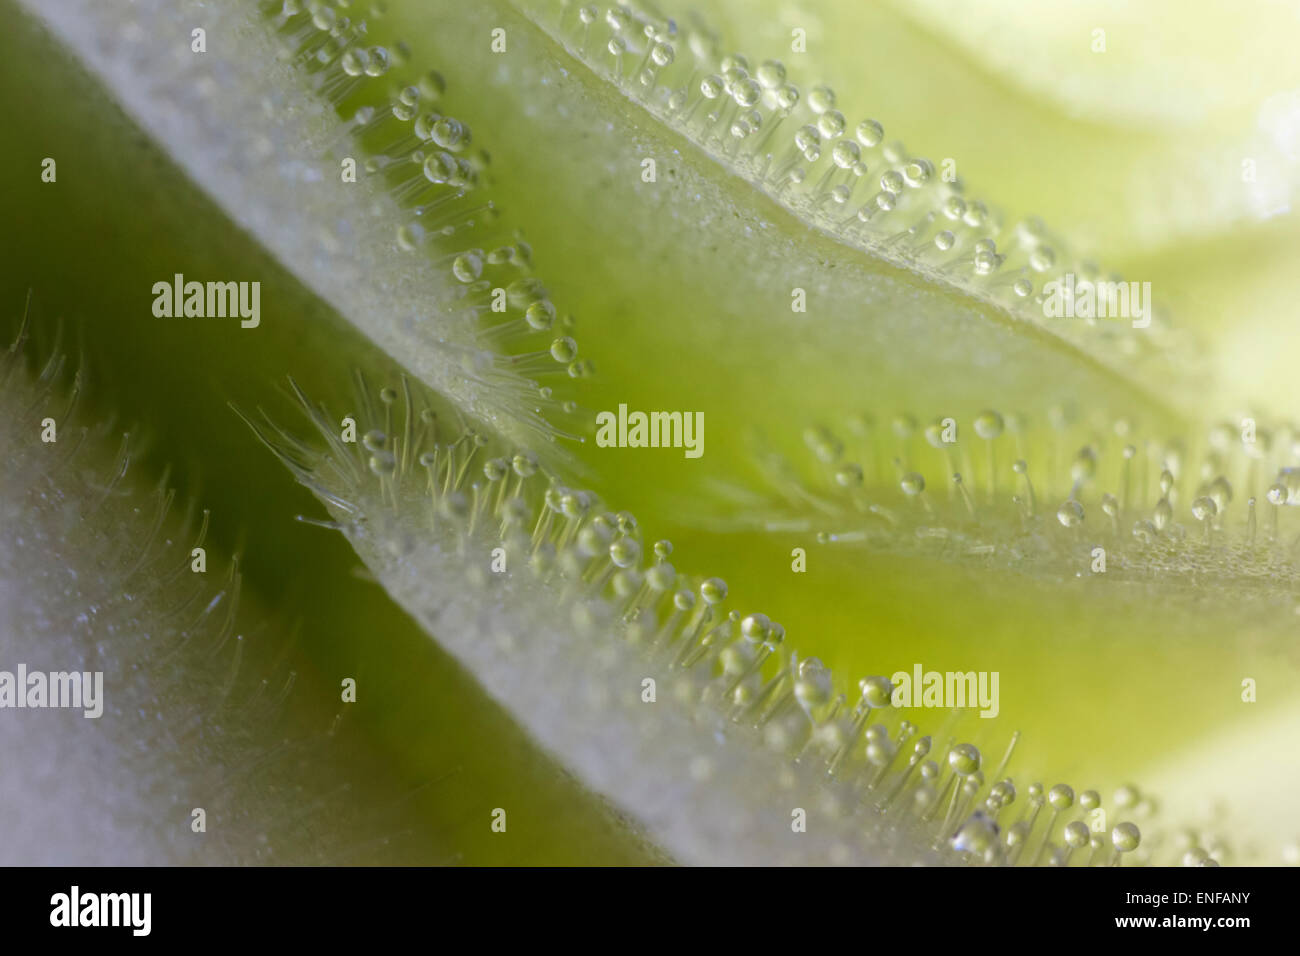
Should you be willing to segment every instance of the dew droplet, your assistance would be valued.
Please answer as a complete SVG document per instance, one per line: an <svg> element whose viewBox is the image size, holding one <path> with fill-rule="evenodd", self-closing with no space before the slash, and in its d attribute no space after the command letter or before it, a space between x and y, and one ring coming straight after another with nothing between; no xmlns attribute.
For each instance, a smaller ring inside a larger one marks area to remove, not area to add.
<svg viewBox="0 0 1300 956"><path fill-rule="evenodd" d="M715 606L723 602L727 598L728 589L724 580L715 577L704 580L700 586L700 593L702 598L707 604Z"/></svg>
<svg viewBox="0 0 1300 956"><path fill-rule="evenodd" d="M1084 510L1081 504L1075 499L1069 499L1060 505L1056 513L1058 520L1062 526L1069 528L1076 527L1084 521Z"/></svg>
<svg viewBox="0 0 1300 956"><path fill-rule="evenodd" d="M983 439L990 440L996 439L1003 433L1005 425L1003 418L997 411L987 410L978 414L973 424L976 434Z"/></svg>
<svg viewBox="0 0 1300 956"><path fill-rule="evenodd" d="M846 125L844 116L839 111L831 109L820 114L816 122L819 132L828 139L836 138L842 135Z"/></svg>
<svg viewBox="0 0 1300 956"><path fill-rule="evenodd" d="M1050 247L1044 246L1037 246L1030 254L1029 259L1029 263L1032 269L1037 272L1044 272L1051 268L1055 262L1055 253Z"/></svg>
<svg viewBox="0 0 1300 956"><path fill-rule="evenodd" d="M809 108L815 113L820 115L834 108L836 100L833 90L826 86L816 86L810 92L808 98Z"/></svg>
<svg viewBox="0 0 1300 956"><path fill-rule="evenodd" d="M550 329L554 323L556 312L555 308L549 300L542 299L530 303L525 310L525 319L530 328L540 331L545 331Z"/></svg>
<svg viewBox="0 0 1300 956"><path fill-rule="evenodd" d="M860 150L857 144L849 140L845 140L836 144L832 151L832 160L840 169L849 169L859 161Z"/></svg>
<svg viewBox="0 0 1300 956"><path fill-rule="evenodd" d="M477 252L469 252L457 256L453 262L452 273L457 280L466 284L476 281L482 274L484 264L482 256Z"/></svg>
<svg viewBox="0 0 1300 956"><path fill-rule="evenodd" d="M718 98L724 91L724 86L722 78L714 74L705 77L700 84L700 92L706 99L711 100Z"/></svg>
<svg viewBox="0 0 1300 956"><path fill-rule="evenodd" d="M967 777L979 770L981 759L978 749L969 743L955 745L948 755L948 762L951 769L959 776Z"/></svg>
<svg viewBox="0 0 1300 956"><path fill-rule="evenodd" d="M659 67L665 67L669 65L673 62L675 55L674 47L670 44L665 42L659 42L652 48L651 55L651 59L654 64Z"/></svg>
<svg viewBox="0 0 1300 956"><path fill-rule="evenodd" d="M538 468L538 460L535 454L529 451L520 451L513 456L511 466L516 475L522 478L530 477L535 474Z"/></svg>
<svg viewBox="0 0 1300 956"><path fill-rule="evenodd" d="M1090 831L1086 823L1077 820L1069 822L1064 829L1064 840L1071 849L1079 849L1088 845L1091 835Z"/></svg>
<svg viewBox="0 0 1300 956"><path fill-rule="evenodd" d="M449 117L444 117L434 123L430 133L432 142L444 149L455 150L464 146L468 140L468 130L456 119Z"/></svg>
<svg viewBox="0 0 1300 956"><path fill-rule="evenodd" d="M1073 806L1075 799L1075 794L1072 788L1065 784L1058 784L1048 792L1047 799L1050 806L1057 811L1066 810Z"/></svg>
<svg viewBox="0 0 1300 956"><path fill-rule="evenodd" d="M391 64L391 58L387 49L379 46L369 47L365 73L371 77L381 77L387 73Z"/></svg>
<svg viewBox="0 0 1300 956"><path fill-rule="evenodd" d="M918 158L905 165L903 169L903 179L909 187L918 188L922 186L930 180L933 174L933 166L928 159Z"/></svg>
<svg viewBox="0 0 1300 956"><path fill-rule="evenodd" d="M883 139L884 133L883 126L875 120L867 119L858 124L855 131L855 135L859 143L868 148L872 148L880 144Z"/></svg>
<svg viewBox="0 0 1300 956"><path fill-rule="evenodd" d="M355 47L345 52L340 60L340 66L348 76L357 77L364 73L368 65L368 56L364 50Z"/></svg>
<svg viewBox="0 0 1300 956"><path fill-rule="evenodd" d="M864 478L861 466L853 463L845 463L838 467L835 473L835 482L842 487L847 488L860 487L863 483Z"/></svg>
<svg viewBox="0 0 1300 956"><path fill-rule="evenodd" d="M641 549L639 544L634 538L626 537L621 537L610 544L609 549L610 558L616 567L625 568L633 566L640 559Z"/></svg>
<svg viewBox="0 0 1300 956"><path fill-rule="evenodd" d="M1163 531L1169 524L1173 515L1172 505L1167 498L1162 497L1157 503L1154 509L1152 523L1157 531Z"/></svg>
<svg viewBox="0 0 1300 956"><path fill-rule="evenodd" d="M1086 446L1079 451L1071 465L1071 476L1073 481L1078 482L1089 481L1095 477L1097 466L1097 453L1091 446Z"/></svg>
<svg viewBox="0 0 1300 956"><path fill-rule="evenodd" d="M1141 837L1140 831L1135 824L1128 822L1122 822L1114 827L1111 834L1112 843L1117 851L1124 853L1133 851L1139 846Z"/></svg>
<svg viewBox="0 0 1300 956"><path fill-rule="evenodd" d="M756 71L756 77L761 85L768 90L775 90L782 86L786 79L786 69L781 62L774 60L768 60L761 64Z"/></svg>
<svg viewBox="0 0 1300 956"><path fill-rule="evenodd" d="M561 363L570 363L576 359L578 346L575 340L568 336L562 336L555 339L550 345L550 354L555 361Z"/></svg>
<svg viewBox="0 0 1300 956"><path fill-rule="evenodd" d="M895 416L891 422L891 428L895 436L900 439L908 439L915 433L917 425L916 421L911 415L901 414Z"/></svg>

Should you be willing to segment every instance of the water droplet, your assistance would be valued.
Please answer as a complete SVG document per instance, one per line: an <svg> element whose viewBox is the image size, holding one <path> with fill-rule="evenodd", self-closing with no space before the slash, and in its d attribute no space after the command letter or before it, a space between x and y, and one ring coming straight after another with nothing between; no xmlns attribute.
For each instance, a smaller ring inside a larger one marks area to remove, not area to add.
<svg viewBox="0 0 1300 956"><path fill-rule="evenodd" d="M840 137L843 133L846 125L844 116L838 111L830 109L820 115L817 120L817 128L822 135L828 139Z"/></svg>
<svg viewBox="0 0 1300 956"><path fill-rule="evenodd" d="M423 162L423 172L426 179L430 182L436 184L447 184L455 178L459 170L455 157L444 151L439 151L428 156Z"/></svg>
<svg viewBox="0 0 1300 956"><path fill-rule="evenodd" d="M1047 796L1048 803L1057 811L1066 810L1072 807L1075 800L1075 794L1072 788L1064 784L1058 784L1051 789Z"/></svg>
<svg viewBox="0 0 1300 956"><path fill-rule="evenodd" d="M525 319L530 328L540 331L549 330L553 325L556 313L554 306L549 300L543 299L530 303L525 310Z"/></svg>
<svg viewBox="0 0 1300 956"><path fill-rule="evenodd" d="M1003 418L997 411L987 410L978 415L974 422L974 428L978 436L987 440L995 439L1003 433L1005 425Z"/></svg>
<svg viewBox="0 0 1300 956"><path fill-rule="evenodd" d="M435 144L444 149L455 150L463 147L469 140L468 129L457 120L450 117L444 117L434 123L431 132L431 139Z"/></svg>
<svg viewBox="0 0 1300 956"><path fill-rule="evenodd" d="M562 336L555 339L550 346L550 354L555 361L561 363L570 363L576 359L578 346L575 340L568 336Z"/></svg>
<svg viewBox="0 0 1300 956"><path fill-rule="evenodd" d="M756 81L747 78L734 85L732 92L732 96L736 103L745 109L755 106L760 100L762 95L762 89Z"/></svg>
<svg viewBox="0 0 1300 956"><path fill-rule="evenodd" d="M371 77L380 77L387 73L391 64L391 60L388 50L383 47L375 46L368 49L368 57L364 72Z"/></svg>
<svg viewBox="0 0 1300 956"><path fill-rule="evenodd" d="M1064 840L1071 849L1079 849L1088 845L1091 835L1090 831L1086 823L1077 820L1069 822L1064 829Z"/></svg>
<svg viewBox="0 0 1300 956"><path fill-rule="evenodd" d="M700 84L700 92L706 99L711 100L718 98L724 91L724 84L722 78L715 74L705 77Z"/></svg>
<svg viewBox="0 0 1300 956"><path fill-rule="evenodd" d="M805 153L810 149L820 144L820 133L814 126L808 125L804 125L797 130L794 138L794 142L797 149Z"/></svg>
<svg viewBox="0 0 1300 956"><path fill-rule="evenodd" d="M884 132L883 127L880 123L872 119L867 119L858 124L855 133L857 139L864 147L871 148L877 146L883 139Z"/></svg>
<svg viewBox="0 0 1300 956"><path fill-rule="evenodd" d="M459 281L467 284L475 281L481 276L484 263L481 255L477 251L461 254L453 261L452 270L454 277Z"/></svg>
<svg viewBox="0 0 1300 956"><path fill-rule="evenodd" d="M834 108L836 100L833 90L826 86L816 86L810 92L808 98L809 108L815 113L820 115Z"/></svg>
<svg viewBox="0 0 1300 956"><path fill-rule="evenodd" d="M537 472L538 460L535 454L529 451L521 451L514 455L511 462L512 468L516 475L522 478L530 477Z"/></svg>
<svg viewBox="0 0 1300 956"><path fill-rule="evenodd" d="M904 180L909 187L918 188L922 186L931 179L933 172L933 165L928 159L918 158L904 166L903 171Z"/></svg>
<svg viewBox="0 0 1300 956"><path fill-rule="evenodd" d="M1112 845L1121 853L1131 852L1139 846L1141 837L1139 829L1135 824L1128 822L1123 822L1114 827L1111 834Z"/></svg>
<svg viewBox="0 0 1300 956"><path fill-rule="evenodd" d="M951 769L959 776L966 777L978 771L980 766L981 757L977 748L968 743L955 745L948 755L948 762Z"/></svg>
<svg viewBox="0 0 1300 956"><path fill-rule="evenodd" d="M1232 500L1233 492L1231 485L1225 477L1219 476L1212 482L1208 491L1208 495L1213 501L1218 511L1223 512Z"/></svg>
<svg viewBox="0 0 1300 956"><path fill-rule="evenodd" d="M1095 477L1097 466L1097 452L1090 446L1080 449L1071 465L1071 479L1076 482L1089 481Z"/></svg>
<svg viewBox="0 0 1300 956"><path fill-rule="evenodd" d="M633 566L640 559L641 549L639 544L634 538L626 537L621 537L610 544L609 549L610 558L616 567L625 568Z"/></svg>
<svg viewBox="0 0 1300 956"><path fill-rule="evenodd" d="M836 144L832 151L832 159L836 166L842 169L850 169L858 162L860 154L860 147L854 142L847 139Z"/></svg>
<svg viewBox="0 0 1300 956"><path fill-rule="evenodd" d="M849 488L862 486L864 478L862 469L859 465L852 463L847 463L840 466L835 473L836 483L842 487Z"/></svg>
<svg viewBox="0 0 1300 956"><path fill-rule="evenodd" d="M1062 526L1069 528L1076 527L1084 521L1084 510L1081 504L1075 499L1069 499L1061 504L1056 513L1058 520Z"/></svg>
<svg viewBox="0 0 1300 956"><path fill-rule="evenodd" d="M831 698L833 688L831 672L816 658L807 658L799 663L797 676L794 687L796 698L805 709L823 707Z"/></svg>
<svg viewBox="0 0 1300 956"><path fill-rule="evenodd" d="M368 66L368 56L364 50L356 48L345 52L340 60L340 66L347 75L354 77L362 75Z"/></svg>

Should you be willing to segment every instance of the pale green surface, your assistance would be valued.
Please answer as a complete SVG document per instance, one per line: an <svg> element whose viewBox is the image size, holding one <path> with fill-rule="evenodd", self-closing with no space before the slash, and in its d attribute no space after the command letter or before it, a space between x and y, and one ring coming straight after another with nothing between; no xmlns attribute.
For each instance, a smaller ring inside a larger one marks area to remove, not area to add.
<svg viewBox="0 0 1300 956"><path fill-rule="evenodd" d="M847 676L921 663L1003 671L1003 716L962 728L993 752L1019 727L1024 771L1110 787L1239 714L1238 675L1271 674L1260 712L1296 691L1296 669L1276 631L1238 633L1233 606L1198 618L1164 606L1164 591L1138 592L1136 609L1101 583L1055 584L907 559L810 549L810 574L791 576L787 538L720 536L691 529L676 504L697 497L706 481L750 477L742 430L757 419L779 445L794 447L805 424L863 408L912 410L921 419L993 406L1039 412L1057 397L1110 408L1158 433L1173 422L1160 381L1125 384L1037 336L991 323L978 309L814 236L569 63L571 78L553 89L519 88L508 77L565 62L525 23L481 5L444 24L445 10L397 3L382 29L410 38L415 53L448 74L450 103L492 147L495 194L537 249L537 266L559 304L577 315L579 345L600 373L579 395L585 408L702 409L709 424L706 458L687 462L676 452L580 451L590 482L617 505L633 508L651 534L670 533L687 568L717 574L786 627L793 641ZM324 532L286 523L313 506L237 424L223 402L269 403L270 383L288 370L327 394L367 352L286 277L275 281L297 304L257 333L159 327L141 306L164 249L203 270L241 275L259 260L202 201L147 211L150 154L110 139L91 173L60 157L60 185L19 191L18 218L66 227L8 234L4 299L15 303L30 284L47 314L87 315L87 346L103 367L103 405L146 420L170 459L199 462L205 501L226 518L224 534L245 525L250 582L266 594L306 592L312 620L322 621L321 668L356 659L358 645L394 686L396 703L374 718L378 735L414 785L452 767L464 788L427 798L435 844L472 862L615 861L636 858L628 843L595 844L583 830L585 798L570 794L503 720L373 587L345 578L353 558ZM1287 412L1294 339L1281 334L1295 279L1287 275L1294 225L1245 226L1224 240L1211 237L1233 214L1178 218L1144 197L1135 205L1103 188L1152 163L1176 184L1187 180L1185 132L1137 131L1070 119L1050 95L1036 97L953 55L914 26L850 3L847 49L814 50L852 120L851 101L922 153L958 156L963 175L1017 212L1039 212L1132 277L1154 279L1187 322L1210 334L1219 382L1202 397L1251 395ZM5 121L18 148L5 153L7 181L31 181L40 156L85 148L63 116L26 105ZM501 850L462 821L515 795L536 822L537 844ZM789 23L714 10L740 48L761 56ZM516 60L500 64L482 54L484 25L509 23ZM649 149L666 158L656 192L638 181L637 159ZM1242 106L1216 113L1213 134L1235 143ZM15 54L3 66L11 77L56 76ZM788 286L810 288L809 316L789 314ZM53 83L35 92L56 102L68 94ZM358 636L391 631L392 649ZM736 242L743 224L765 236ZM899 302L915 304L918 317L900 315Z"/></svg>

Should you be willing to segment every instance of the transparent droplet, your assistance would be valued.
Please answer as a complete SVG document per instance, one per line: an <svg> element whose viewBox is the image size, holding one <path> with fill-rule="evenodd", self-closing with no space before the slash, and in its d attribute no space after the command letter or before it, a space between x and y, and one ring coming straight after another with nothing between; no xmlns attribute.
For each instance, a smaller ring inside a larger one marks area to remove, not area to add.
<svg viewBox="0 0 1300 956"><path fill-rule="evenodd" d="M884 132L883 127L880 123L868 118L857 125L855 133L858 142L864 146L870 148L877 146L883 139Z"/></svg>
<svg viewBox="0 0 1300 956"><path fill-rule="evenodd" d="M576 359L578 346L575 340L568 336L561 336L553 341L550 347L550 353L553 359L560 363L570 363Z"/></svg>
<svg viewBox="0 0 1300 956"><path fill-rule="evenodd" d="M836 102L835 94L832 89L826 86L816 86L810 92L808 98L809 108L815 113L819 115L833 109Z"/></svg>
<svg viewBox="0 0 1300 956"><path fill-rule="evenodd" d="M1056 513L1058 520L1063 527L1071 528L1080 525L1084 519L1084 510L1081 504L1075 499L1069 499L1061 504Z"/></svg>
<svg viewBox="0 0 1300 956"><path fill-rule="evenodd" d="M1003 433L1005 425L1003 418L997 411L987 410L978 415L974 422L974 428L978 436L987 440L995 439Z"/></svg>

